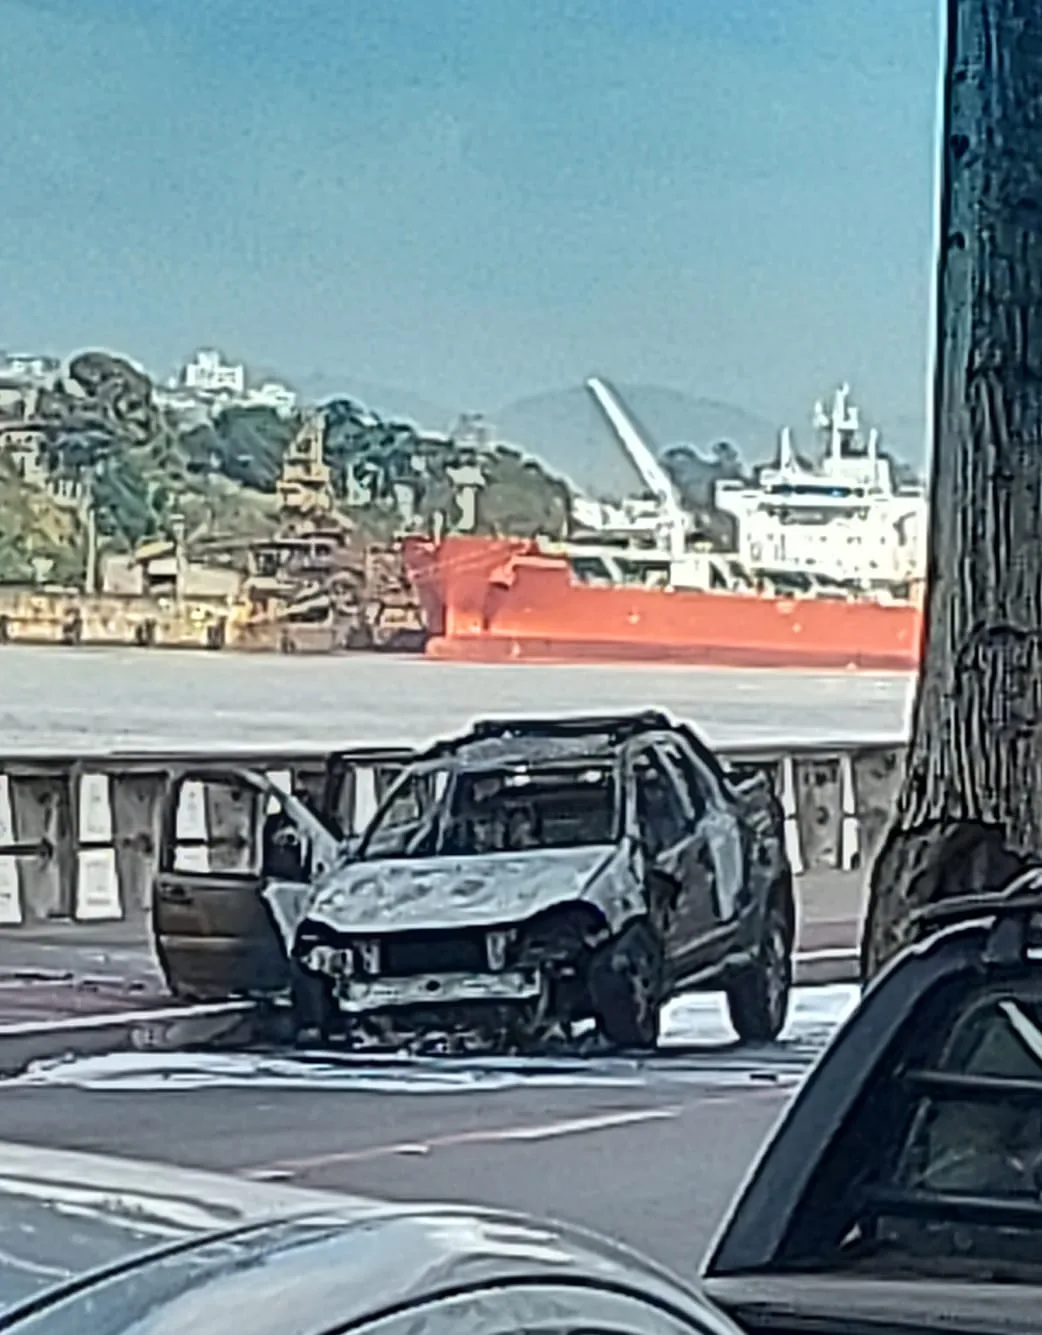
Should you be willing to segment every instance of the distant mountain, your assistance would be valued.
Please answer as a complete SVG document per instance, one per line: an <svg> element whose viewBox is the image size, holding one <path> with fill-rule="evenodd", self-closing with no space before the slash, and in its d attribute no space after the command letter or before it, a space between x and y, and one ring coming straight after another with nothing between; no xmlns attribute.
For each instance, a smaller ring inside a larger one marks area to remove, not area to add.
<svg viewBox="0 0 1042 1335"><path fill-rule="evenodd" d="M314 372L287 380L285 376L273 377L287 382L306 402L319 402L338 397L348 397L360 402L383 418L404 418L425 430L447 431L459 415L442 404L438 404L408 390L372 383L349 374L339 375L322 372Z"/></svg>
<svg viewBox="0 0 1042 1335"><path fill-rule="evenodd" d="M588 494L614 499L633 492L641 485L635 472L586 390L580 386L521 399L490 415L499 436L526 448L543 459L552 470L564 474ZM776 445L777 426L730 404L699 397L660 385L616 383L616 388L646 433L649 445L659 454L678 443L692 445L705 454L720 440L732 443L748 465L772 458Z"/></svg>
<svg viewBox="0 0 1042 1335"><path fill-rule="evenodd" d="M541 458L552 472L567 477L586 493L614 500L638 490L641 482L584 387L577 386L518 399L486 416L498 436ZM775 459L780 425L732 404L655 384L613 382L646 434L648 442L659 456L678 443L691 446L707 457L719 441L733 444L746 468ZM352 375L315 372L287 380L305 401L318 402L339 396L355 399L385 418L405 418L425 430L446 431L459 419L459 411L404 389L369 382ZM883 424L883 449L911 466L916 473L923 471L925 426L921 418L905 414ZM813 447L808 426L797 430L797 446ZM272 371L272 378L286 381L288 377Z"/></svg>

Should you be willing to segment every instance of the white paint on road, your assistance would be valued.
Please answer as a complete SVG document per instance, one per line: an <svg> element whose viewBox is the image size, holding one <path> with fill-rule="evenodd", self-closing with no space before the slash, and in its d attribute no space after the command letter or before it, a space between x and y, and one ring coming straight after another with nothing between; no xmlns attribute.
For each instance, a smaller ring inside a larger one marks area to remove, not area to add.
<svg viewBox="0 0 1042 1335"><path fill-rule="evenodd" d="M727 1020L723 998L714 994L693 994L678 998L666 1009L661 1050L654 1057L416 1057L394 1054L317 1052L286 1054L193 1052L119 1053L36 1063L20 1076L3 1083L4 1087L53 1086L103 1091L144 1093L213 1088L236 1088L394 1094L480 1093L524 1087L635 1087L680 1084L743 1086L788 1083L798 1080L856 1004L860 993L856 986L796 988L787 1029L777 1044L740 1046Z"/></svg>
<svg viewBox="0 0 1042 1335"><path fill-rule="evenodd" d="M271 1181L289 1178L320 1168L397 1156L425 1156L435 1150L475 1145L520 1142L539 1142L573 1135L594 1133L654 1121L675 1119L683 1111L679 1106L627 1110L565 1119L552 1122L455 1132L417 1142L398 1142L284 1161L277 1164L244 1171L242 1175L252 1180Z"/></svg>

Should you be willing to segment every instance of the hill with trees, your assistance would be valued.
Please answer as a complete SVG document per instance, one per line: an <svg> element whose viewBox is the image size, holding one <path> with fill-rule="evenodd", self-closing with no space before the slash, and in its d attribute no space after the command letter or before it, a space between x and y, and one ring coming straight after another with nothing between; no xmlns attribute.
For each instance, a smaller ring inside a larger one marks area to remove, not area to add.
<svg viewBox="0 0 1042 1335"><path fill-rule="evenodd" d="M214 541L261 537L275 530L278 512L276 485L286 447L302 425L305 412L282 415L267 407L231 403L216 408L206 421L189 424L159 402L151 379L125 359L99 351L73 357L63 378L37 394L26 427L38 434L49 488L26 481L6 461L0 475L0 580L19 582L42 578L65 581L82 576L85 560L85 517L91 507L102 547L128 551L147 538L171 535L176 523L183 526L189 549L201 538L212 551ZM341 509L362 529L384 538L403 526L422 530L437 521L450 528L463 519L456 501L456 470L470 468L480 480L474 521L477 532L565 535L569 523L570 489L535 460L484 441L425 434L409 421L384 419L353 400L337 399L323 405L327 429L325 447Z"/></svg>

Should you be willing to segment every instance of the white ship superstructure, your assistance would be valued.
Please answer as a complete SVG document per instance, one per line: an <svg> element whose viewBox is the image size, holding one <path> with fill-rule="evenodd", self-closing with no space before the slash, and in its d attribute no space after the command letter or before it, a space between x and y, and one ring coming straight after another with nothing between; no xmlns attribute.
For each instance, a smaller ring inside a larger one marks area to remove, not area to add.
<svg viewBox="0 0 1042 1335"><path fill-rule="evenodd" d="M746 567L767 573L813 575L866 588L888 588L924 578L926 557L927 503L923 486L896 487L889 459L880 456L878 432L862 433L857 408L851 404L849 385L838 387L829 410L821 403L815 404L814 427L826 435L826 450L822 463L810 468L796 457L788 428L782 431L777 466L761 469L756 487L737 481L718 482L715 493L717 507L734 515L738 526L738 558Z"/></svg>

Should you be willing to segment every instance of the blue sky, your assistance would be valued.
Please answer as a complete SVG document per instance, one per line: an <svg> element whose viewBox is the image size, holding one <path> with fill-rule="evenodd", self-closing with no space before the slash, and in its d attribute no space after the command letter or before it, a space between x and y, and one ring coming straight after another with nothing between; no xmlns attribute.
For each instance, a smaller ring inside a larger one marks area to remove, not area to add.
<svg viewBox="0 0 1042 1335"><path fill-rule="evenodd" d="M810 402L845 375L874 420L922 415L928 350L939 19L937 0L0 0L0 122L3 126L4 197L0 215L0 347L69 349L96 344L126 350L163 373L201 342L296 375L321 370L409 388L448 406L493 408L518 396L576 383L593 369L621 380L665 383L803 426Z"/></svg>

